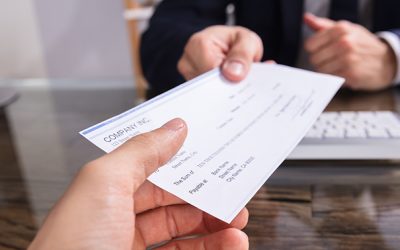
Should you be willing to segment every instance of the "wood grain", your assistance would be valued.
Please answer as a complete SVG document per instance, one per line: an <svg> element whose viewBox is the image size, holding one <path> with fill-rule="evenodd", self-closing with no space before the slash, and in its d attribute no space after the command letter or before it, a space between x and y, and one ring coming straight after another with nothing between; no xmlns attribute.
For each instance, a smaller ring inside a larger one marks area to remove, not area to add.
<svg viewBox="0 0 400 250"><path fill-rule="evenodd" d="M310 162L306 162L301 165L286 163L284 167L280 167L249 203L250 219L245 231L249 237L251 249L400 249L400 163L392 163L387 167L384 162L374 163L358 163L357 165ZM0 249L25 249L33 238L44 217L64 191L80 165L101 153L78 136L76 131L126 109L131 105L133 96L125 89L111 91L106 89L76 90L65 88L58 91L51 90L55 120L49 114L41 125L36 119L35 127L29 125L36 117L43 116L40 90L25 91L21 92L22 100L7 111L0 110ZM383 109L396 110L398 106L398 91L392 90L371 94L363 93L354 95L344 90L327 109ZM41 148L41 140L32 142L30 137L38 133L35 128L46 128L47 122L54 122L53 126L58 128L60 140L51 141L63 150L60 159L43 155L44 160L32 163ZM25 119L26 126L25 137L17 137L9 119L10 112ZM32 146L28 152L23 152L17 148L17 142ZM66 169L56 170L59 159ZM27 175L26 170L34 170L34 177ZM109 101L104 104L105 97Z"/></svg>

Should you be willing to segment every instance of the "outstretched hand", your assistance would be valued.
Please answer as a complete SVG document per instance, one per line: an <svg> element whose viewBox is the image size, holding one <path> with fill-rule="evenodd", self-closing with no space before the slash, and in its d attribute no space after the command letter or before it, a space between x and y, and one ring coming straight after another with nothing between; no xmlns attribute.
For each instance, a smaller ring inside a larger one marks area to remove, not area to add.
<svg viewBox="0 0 400 250"><path fill-rule="evenodd" d="M207 28L193 35L189 40L185 47L184 52L178 63L178 71L188 80L217 67L221 67L223 75L229 80L233 82L238 82L244 79L249 71L252 63L261 61L263 53L263 45L261 40L257 34L244 27L234 27L219 25L215 25Z"/></svg>

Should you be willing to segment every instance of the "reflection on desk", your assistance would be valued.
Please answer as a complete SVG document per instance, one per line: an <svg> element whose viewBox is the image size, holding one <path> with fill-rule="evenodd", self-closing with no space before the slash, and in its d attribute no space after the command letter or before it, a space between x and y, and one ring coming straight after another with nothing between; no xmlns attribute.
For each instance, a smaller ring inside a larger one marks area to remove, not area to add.
<svg viewBox="0 0 400 250"><path fill-rule="evenodd" d="M130 79L97 81L69 80L33 80L2 82L0 87L8 84L17 88L20 98L0 113L0 249L24 249L32 239L44 217L64 191L75 174L83 164L102 155L102 152L78 135L78 131L130 108L135 105L135 92ZM245 230L250 237L250 249L396 249L400 244L400 234L398 228L400 221L400 164L380 162L337 163L327 162L306 162L299 166L287 161L275 173L249 204L250 218L248 226ZM393 89L372 94L341 91L327 110L399 110L399 91Z"/></svg>

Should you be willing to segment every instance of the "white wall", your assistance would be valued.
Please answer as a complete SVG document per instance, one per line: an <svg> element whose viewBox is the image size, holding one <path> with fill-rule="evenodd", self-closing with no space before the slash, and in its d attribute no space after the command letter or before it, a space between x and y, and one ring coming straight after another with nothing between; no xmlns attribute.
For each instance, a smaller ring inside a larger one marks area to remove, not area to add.
<svg viewBox="0 0 400 250"><path fill-rule="evenodd" d="M90 78L113 77L132 77L132 70L126 25L123 19L123 1L97 0L0 0L0 78L24 78L41 77L64 78Z"/></svg>
<svg viewBox="0 0 400 250"><path fill-rule="evenodd" d="M42 77L46 75L39 33L35 15L33 1L27 0L0 0L0 77Z"/></svg>

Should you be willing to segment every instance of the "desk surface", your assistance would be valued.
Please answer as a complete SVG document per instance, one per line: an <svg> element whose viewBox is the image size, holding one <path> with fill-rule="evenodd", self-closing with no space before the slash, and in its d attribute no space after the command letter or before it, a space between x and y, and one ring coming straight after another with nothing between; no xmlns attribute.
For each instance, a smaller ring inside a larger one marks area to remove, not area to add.
<svg viewBox="0 0 400 250"><path fill-rule="evenodd" d="M0 90L7 85L14 86L19 93L19 99L6 108L0 110L0 249L25 249L34 236L44 217L55 202L61 195L74 175L84 163L100 156L103 153L78 135L78 131L130 108L135 105L135 93L129 79L94 81L60 80L53 81L45 80L5 81L0 82ZM399 249L400 242L400 164L385 162L285 162L274 174L251 201L248 205L250 212L250 222L245 230L250 238L251 249ZM389 90L373 94L358 94L342 91L327 110L399 110L400 92Z"/></svg>

